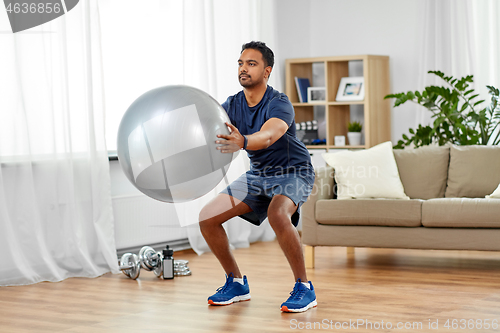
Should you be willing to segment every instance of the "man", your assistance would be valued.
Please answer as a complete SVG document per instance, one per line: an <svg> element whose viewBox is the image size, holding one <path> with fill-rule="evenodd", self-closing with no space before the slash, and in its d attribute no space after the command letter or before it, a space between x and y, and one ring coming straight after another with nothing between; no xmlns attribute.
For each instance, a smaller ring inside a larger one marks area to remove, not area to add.
<svg viewBox="0 0 500 333"><path fill-rule="evenodd" d="M251 162L250 170L235 181L204 207L200 213L200 229L210 248L220 262L226 273L226 284L207 300L210 305L227 305L239 301L250 300L249 286L246 276L242 276L238 266L230 250L227 236L222 226L224 222L236 216L240 216L258 226L267 218L290 265L296 282L290 297L281 306L281 310L287 312L302 312L316 306L316 297L312 284L307 278L300 239L296 228L299 217L299 208L305 202L311 191L315 176L308 151L295 135L294 110L286 95L279 92L267 85L274 63L274 54L263 42L251 42L243 45L238 64L238 78L243 90L227 99L223 106L233 124L226 123L230 130L230 135L218 135L218 149L223 153L233 153L241 149L246 150Z"/></svg>

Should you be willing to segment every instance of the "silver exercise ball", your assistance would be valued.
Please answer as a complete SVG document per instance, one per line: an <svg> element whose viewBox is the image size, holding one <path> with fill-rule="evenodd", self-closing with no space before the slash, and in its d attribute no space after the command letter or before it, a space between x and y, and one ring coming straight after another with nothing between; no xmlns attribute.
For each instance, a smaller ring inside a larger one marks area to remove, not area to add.
<svg viewBox="0 0 500 333"><path fill-rule="evenodd" d="M188 86L176 85L157 88L145 93L135 100L123 116L118 131L117 146L118 158L125 175L138 190L155 199L169 203L190 201L206 194L220 182L226 173L233 158L233 154L223 153L216 149L217 134L230 134L225 124L229 119L225 111L219 103L204 91Z"/></svg>

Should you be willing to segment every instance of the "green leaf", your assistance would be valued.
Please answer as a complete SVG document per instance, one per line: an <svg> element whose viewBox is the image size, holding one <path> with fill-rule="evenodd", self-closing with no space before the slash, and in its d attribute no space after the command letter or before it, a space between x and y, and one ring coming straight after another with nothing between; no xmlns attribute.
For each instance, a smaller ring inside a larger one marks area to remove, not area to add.
<svg viewBox="0 0 500 333"><path fill-rule="evenodd" d="M442 71L427 71L441 78L447 84L441 85L431 85L426 87L421 91L409 91L405 93L391 94L383 98L395 98L394 106L398 106L408 101L412 101L424 107L431 112L432 126L424 126L420 125L415 129L410 128L407 134L403 134L402 138L395 147L401 148L411 145L418 147L436 142L440 145L450 142L456 144L484 144L488 143L500 144L500 90L492 86L487 86L490 96L490 105L479 110L474 109L485 100L473 101L479 96L470 86L473 81L473 75L468 75L458 79L451 76L446 76Z"/></svg>
<svg viewBox="0 0 500 333"><path fill-rule="evenodd" d="M442 78L444 77L444 73L440 71L428 71L428 73L437 75L438 76Z"/></svg>
<svg viewBox="0 0 500 333"><path fill-rule="evenodd" d="M469 102L470 101L476 97L480 95L478 94L476 94L468 98Z"/></svg>
<svg viewBox="0 0 500 333"><path fill-rule="evenodd" d="M404 142L401 140L399 140L397 145L396 145L392 148L397 149L403 149L404 147Z"/></svg>

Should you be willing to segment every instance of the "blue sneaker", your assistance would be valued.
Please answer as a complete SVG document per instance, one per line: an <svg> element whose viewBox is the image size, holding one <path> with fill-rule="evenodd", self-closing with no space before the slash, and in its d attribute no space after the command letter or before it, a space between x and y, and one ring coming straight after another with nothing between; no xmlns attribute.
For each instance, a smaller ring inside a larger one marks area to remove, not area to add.
<svg viewBox="0 0 500 333"><path fill-rule="evenodd" d="M311 282L309 280L310 289L308 289L299 278L295 284L294 288L286 302L281 304L281 311L286 312L303 312L309 309L317 306L316 297L315 293L314 288Z"/></svg>
<svg viewBox="0 0 500 333"><path fill-rule="evenodd" d="M248 282L246 276L243 276L244 286L238 282L234 282L233 279L234 277L232 273L228 277L226 274L226 281L225 285L217 289L216 293L208 298L208 304L213 305L228 305L234 302L244 301L248 301L251 299Z"/></svg>

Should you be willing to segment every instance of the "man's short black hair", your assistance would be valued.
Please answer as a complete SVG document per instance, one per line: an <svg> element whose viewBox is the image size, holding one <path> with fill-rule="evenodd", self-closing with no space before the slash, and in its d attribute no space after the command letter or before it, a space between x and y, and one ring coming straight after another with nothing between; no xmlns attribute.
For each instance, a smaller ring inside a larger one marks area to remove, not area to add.
<svg viewBox="0 0 500 333"><path fill-rule="evenodd" d="M265 63L265 67L269 66L273 68L274 62L274 54L272 50L263 42L257 41L251 41L251 42L244 44L243 43L242 49L240 55L244 50L249 49L254 49L260 51L263 57Z"/></svg>

